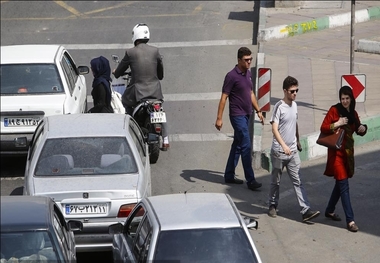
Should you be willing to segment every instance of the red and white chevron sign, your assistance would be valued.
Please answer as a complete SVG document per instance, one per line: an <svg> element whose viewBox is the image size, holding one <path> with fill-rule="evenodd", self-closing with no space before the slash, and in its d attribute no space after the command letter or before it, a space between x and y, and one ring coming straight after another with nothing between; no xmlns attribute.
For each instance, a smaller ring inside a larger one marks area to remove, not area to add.
<svg viewBox="0 0 380 263"><path fill-rule="evenodd" d="M356 101L357 102L365 102L366 92L365 94L366 79L366 75L364 74L351 74L349 75L342 75L341 82L341 86L348 86L352 88L353 94Z"/></svg>
<svg viewBox="0 0 380 263"><path fill-rule="evenodd" d="M270 100L271 92L270 94L271 88L271 69L269 68L259 68L258 71L258 95L257 97L260 110L264 112L269 112L270 110Z"/></svg>

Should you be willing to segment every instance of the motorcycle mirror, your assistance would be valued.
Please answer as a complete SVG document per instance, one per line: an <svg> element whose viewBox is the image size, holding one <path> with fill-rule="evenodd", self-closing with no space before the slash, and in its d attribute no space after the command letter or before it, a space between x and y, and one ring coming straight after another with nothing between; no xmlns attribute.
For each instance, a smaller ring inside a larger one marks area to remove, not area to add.
<svg viewBox="0 0 380 263"><path fill-rule="evenodd" d="M119 63L119 57L116 55L112 55L112 59L115 63Z"/></svg>

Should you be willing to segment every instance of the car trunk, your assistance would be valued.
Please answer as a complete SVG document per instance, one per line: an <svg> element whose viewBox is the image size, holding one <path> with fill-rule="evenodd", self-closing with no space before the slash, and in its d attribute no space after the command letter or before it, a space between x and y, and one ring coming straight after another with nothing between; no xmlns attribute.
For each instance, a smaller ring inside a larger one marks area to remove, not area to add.
<svg viewBox="0 0 380 263"><path fill-rule="evenodd" d="M78 177L74 176L56 177L35 177L34 181L35 191L35 195L42 195L50 197L61 206L63 213L71 218L76 217L83 217L83 215L97 217L115 217L121 204L135 203L140 199L143 194L136 190L138 185L139 175L135 174L126 175L125 173L119 175L115 175L99 176L84 176Z"/></svg>
<svg viewBox="0 0 380 263"><path fill-rule="evenodd" d="M122 174L118 175L96 176L69 176L61 177L57 176L35 177L34 179L35 195L47 195L55 199L55 201L60 201L69 198L83 198L83 193L89 193L89 198L108 198L112 199L127 198L136 198L137 196L136 190L139 178L138 174Z"/></svg>
<svg viewBox="0 0 380 263"><path fill-rule="evenodd" d="M48 95L2 96L1 97L1 121L2 133L33 133L39 121L45 116L60 114L64 114L63 109L65 95L63 92L62 94Z"/></svg>

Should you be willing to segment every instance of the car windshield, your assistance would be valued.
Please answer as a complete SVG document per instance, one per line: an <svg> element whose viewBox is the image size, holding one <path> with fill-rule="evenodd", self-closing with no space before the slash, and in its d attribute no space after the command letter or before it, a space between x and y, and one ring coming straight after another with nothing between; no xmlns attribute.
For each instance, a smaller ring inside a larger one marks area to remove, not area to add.
<svg viewBox="0 0 380 263"><path fill-rule="evenodd" d="M1 235L1 245L0 249L1 253L1 262L6 262L7 259L9 263L10 262L57 262L57 258L56 253L50 238L48 232L44 231L40 231L36 232L10 232L12 233L2 232Z"/></svg>
<svg viewBox="0 0 380 263"><path fill-rule="evenodd" d="M237 263L243 263L258 262L252 247L243 229L241 228L225 228L223 229L199 229L185 230L163 231L159 234L154 260L156 262L173 261L171 262L191 263L195 262L200 263L218 263L222 262Z"/></svg>
<svg viewBox="0 0 380 263"><path fill-rule="evenodd" d="M1 87L1 95L24 95L37 94L55 94L64 92L63 86L56 67L54 64L9 64L5 65L1 65L0 71Z"/></svg>
<svg viewBox="0 0 380 263"><path fill-rule="evenodd" d="M79 138L68 138L48 139L44 145L37 164L35 172L35 176L51 176L74 175L81 175L85 174L94 175L119 174L137 173L137 166L128 143L125 137L81 137Z"/></svg>

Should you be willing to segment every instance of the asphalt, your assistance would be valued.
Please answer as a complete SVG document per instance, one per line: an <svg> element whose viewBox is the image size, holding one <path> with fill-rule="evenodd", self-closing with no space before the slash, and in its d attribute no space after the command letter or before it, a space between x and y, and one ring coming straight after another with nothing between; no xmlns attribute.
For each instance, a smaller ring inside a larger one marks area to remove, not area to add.
<svg viewBox="0 0 380 263"><path fill-rule="evenodd" d="M351 1L332 1L335 5L325 6L318 5L311 8L286 8L260 7L260 22L258 27L259 43L256 68L271 68L271 78L270 111L266 112L266 119L264 127L256 121L254 125L254 167L271 171L269 153L272 140L271 126L269 122L274 104L283 97L282 86L283 79L289 75L299 79L299 91L296 98L299 114L298 124L303 149L300 155L302 161L314 159L326 155L327 151L325 147L319 146L315 142L319 134L320 125L329 107L338 102L338 91L342 84L342 75L350 74L351 14ZM380 38L378 34L380 26L380 3L376 1L356 1L355 10L356 22L354 26L355 51L353 61L353 74L365 74L365 102L357 102L356 109L363 123L368 124L368 134L363 137L355 137L355 144L359 145L380 139Z"/></svg>

